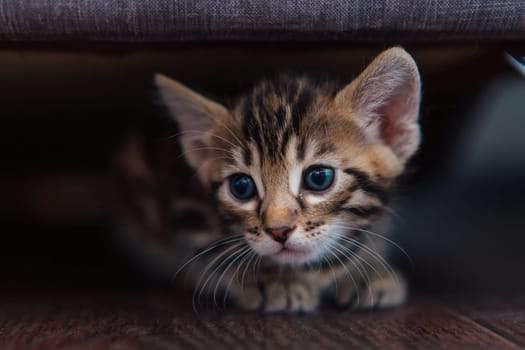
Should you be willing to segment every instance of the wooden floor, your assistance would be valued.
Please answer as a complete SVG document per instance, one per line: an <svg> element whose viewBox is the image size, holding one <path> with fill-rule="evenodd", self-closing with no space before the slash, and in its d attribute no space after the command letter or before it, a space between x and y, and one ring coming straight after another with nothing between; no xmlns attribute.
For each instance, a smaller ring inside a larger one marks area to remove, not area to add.
<svg viewBox="0 0 525 350"><path fill-rule="evenodd" d="M259 349L298 348L303 349L334 348L349 349L361 348L372 349L431 349L436 348L459 349L508 349L525 348L525 298L501 298L489 297L463 301L420 296L412 298L408 304L400 308L383 311L353 312L328 308L313 315L264 315L219 308L196 316L191 305L191 298L184 296L175 297L165 292L150 292L136 294L99 292L68 295L54 294L26 297L3 294L0 304L0 349L175 349L180 348L235 349L239 348Z"/></svg>

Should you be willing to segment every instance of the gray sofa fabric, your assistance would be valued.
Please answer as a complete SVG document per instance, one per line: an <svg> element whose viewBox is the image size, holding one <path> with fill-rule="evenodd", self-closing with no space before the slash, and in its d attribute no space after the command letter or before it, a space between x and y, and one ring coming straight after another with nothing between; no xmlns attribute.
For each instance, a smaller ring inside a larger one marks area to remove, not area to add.
<svg viewBox="0 0 525 350"><path fill-rule="evenodd" d="M500 40L516 40L525 39L525 0L354 0L120 0L0 0L0 41L13 41L84 40L138 42L142 41L243 40L341 40L361 42L408 41Z"/></svg>

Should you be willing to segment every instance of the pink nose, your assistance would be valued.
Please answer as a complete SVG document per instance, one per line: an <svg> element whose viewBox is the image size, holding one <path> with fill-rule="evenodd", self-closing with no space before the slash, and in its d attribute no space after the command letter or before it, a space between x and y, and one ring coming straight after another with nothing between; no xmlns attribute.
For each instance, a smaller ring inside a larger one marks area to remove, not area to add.
<svg viewBox="0 0 525 350"><path fill-rule="evenodd" d="M280 227L265 227L265 231L276 241L280 243L284 243L293 231L295 230L296 226L291 227L289 226L282 226Z"/></svg>

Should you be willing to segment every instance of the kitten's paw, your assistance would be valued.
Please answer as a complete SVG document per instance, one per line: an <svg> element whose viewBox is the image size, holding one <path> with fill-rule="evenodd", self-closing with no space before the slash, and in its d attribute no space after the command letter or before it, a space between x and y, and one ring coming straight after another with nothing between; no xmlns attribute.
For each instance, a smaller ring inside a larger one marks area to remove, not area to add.
<svg viewBox="0 0 525 350"><path fill-rule="evenodd" d="M381 279L371 280L369 287L365 287L361 290L360 301L354 306L358 309L385 308L398 306L404 303L407 297L407 288L406 283L400 275L396 277L389 275Z"/></svg>
<svg viewBox="0 0 525 350"><path fill-rule="evenodd" d="M294 281L286 284L276 283L269 283L261 285L259 288L247 288L237 297L238 305L245 309L252 310L260 309L265 312L271 313L276 312L310 312L316 309L320 302L319 290L305 283Z"/></svg>
<svg viewBox="0 0 525 350"><path fill-rule="evenodd" d="M364 283L357 288L352 282L345 282L340 284L335 299L337 304L342 307L349 307L357 309L386 308L398 306L404 303L407 297L407 286L403 277L399 274L394 275L390 274L381 278L371 280L370 283Z"/></svg>
<svg viewBox="0 0 525 350"><path fill-rule="evenodd" d="M316 309L319 303L319 291L313 287L303 283L294 281L286 285L274 283L269 284L265 286L266 301L263 309L266 312L278 312L282 311L291 312L310 312Z"/></svg>

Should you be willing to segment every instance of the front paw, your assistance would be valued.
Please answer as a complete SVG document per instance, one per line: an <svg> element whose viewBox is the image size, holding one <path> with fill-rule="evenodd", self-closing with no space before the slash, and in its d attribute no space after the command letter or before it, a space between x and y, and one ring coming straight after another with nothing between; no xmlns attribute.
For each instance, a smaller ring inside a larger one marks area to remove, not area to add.
<svg viewBox="0 0 525 350"><path fill-rule="evenodd" d="M353 281L344 281L340 282L335 295L335 300L338 305L342 307L350 307L354 309L359 309L386 308L398 306L404 303L408 295L406 282L401 274L393 272L394 273L372 279L367 282L363 281L360 285L356 285Z"/></svg>
<svg viewBox="0 0 525 350"><path fill-rule="evenodd" d="M261 283L257 288L253 287L245 289L237 298L239 305L246 309L253 310L258 309L268 313L279 312L311 312L318 307L320 300L320 296L319 289L306 283L298 281L292 281L285 284L276 282Z"/></svg>

